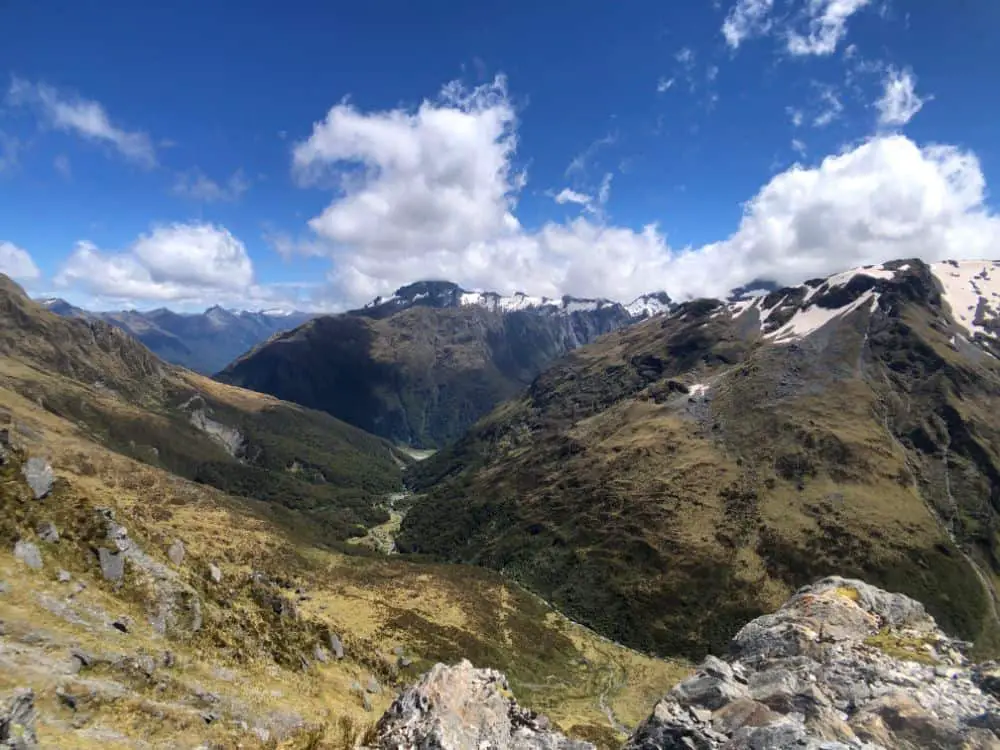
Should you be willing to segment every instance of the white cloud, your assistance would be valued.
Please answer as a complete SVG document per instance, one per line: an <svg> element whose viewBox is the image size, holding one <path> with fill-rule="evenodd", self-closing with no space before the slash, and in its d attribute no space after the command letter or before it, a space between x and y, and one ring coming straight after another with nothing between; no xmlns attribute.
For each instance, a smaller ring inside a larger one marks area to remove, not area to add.
<svg viewBox="0 0 1000 750"><path fill-rule="evenodd" d="M791 107L787 107L786 110L794 127L801 127L804 121L804 112L800 109Z"/></svg>
<svg viewBox="0 0 1000 750"><path fill-rule="evenodd" d="M672 77L668 79L662 76L658 81L657 86L657 93L664 93L669 90L675 85L676 79Z"/></svg>
<svg viewBox="0 0 1000 750"><path fill-rule="evenodd" d="M807 149L805 143L801 140L796 138L791 141L791 148L801 157L805 156Z"/></svg>
<svg viewBox="0 0 1000 750"><path fill-rule="evenodd" d="M828 126L840 116L844 108L836 89L832 86L826 85L819 85L821 107L821 111L817 114L813 120L813 125L820 128Z"/></svg>
<svg viewBox="0 0 1000 750"><path fill-rule="evenodd" d="M670 264L672 284L703 294L718 294L751 278L768 278L787 285L854 266L900 258L918 257L927 260L992 257L1000 240L1000 217L991 213L984 203L985 181L976 156L947 145L921 148L902 135L877 137L841 154L827 158L816 168L794 167L770 180L747 205L738 231L724 241L682 253Z"/></svg>
<svg viewBox="0 0 1000 750"><path fill-rule="evenodd" d="M722 26L722 32L729 47L737 50L744 40L767 34L771 28L772 22L769 17L773 8L774 0L738 0L731 9Z"/></svg>
<svg viewBox="0 0 1000 750"><path fill-rule="evenodd" d="M400 110L366 114L343 102L333 107L322 122L316 123L311 136L293 148L293 169L300 179L311 182L331 173L340 179L340 195L318 216L309 221L316 234L342 246L357 248L376 260L404 253L452 251L517 228L511 209L523 179L510 163L516 146L514 108L508 99L505 80L500 77L469 92L454 84L445 87L437 101L424 101L415 112Z"/></svg>
<svg viewBox="0 0 1000 750"><path fill-rule="evenodd" d="M871 0L808 0L805 12L805 19L808 30L804 35L792 29L788 34L787 41L788 52L796 56L816 55L821 56L829 55L836 51L838 45L847 35L847 21L854 14L870 4Z"/></svg>
<svg viewBox="0 0 1000 750"><path fill-rule="evenodd" d="M69 180L72 176L72 170L69 158L63 154L59 154L53 160L53 167L64 179Z"/></svg>
<svg viewBox="0 0 1000 750"><path fill-rule="evenodd" d="M40 271L27 251L7 241L0 241L0 273L19 280L32 280L40 277Z"/></svg>
<svg viewBox="0 0 1000 750"><path fill-rule="evenodd" d="M219 202L236 202L250 188L251 184L241 168L230 176L226 182L221 184L209 178L201 170L195 169L184 173L178 174L172 189L174 194L206 203Z"/></svg>
<svg viewBox="0 0 1000 750"><path fill-rule="evenodd" d="M879 115L879 124L883 126L902 126L908 123L922 108L926 100L917 95L915 90L916 79L910 70L898 70L890 67L883 83L883 94L876 104Z"/></svg>
<svg viewBox="0 0 1000 750"><path fill-rule="evenodd" d="M8 92L7 101L12 104L30 106L36 109L47 124L57 129L74 133L89 140L108 143L113 146L125 157L146 168L155 167L157 160L154 146L148 134L140 131L129 131L113 125L103 106L98 102L67 94L51 86L14 77Z"/></svg>
<svg viewBox="0 0 1000 750"><path fill-rule="evenodd" d="M610 197L611 185L613 178L613 173L606 173L603 177L599 186L597 186L596 195L582 192L569 188L565 188L556 194L552 195L553 199L557 204L564 205L568 203L580 205L587 212L598 217L603 217L604 209Z"/></svg>
<svg viewBox="0 0 1000 750"><path fill-rule="evenodd" d="M219 295L239 295L253 288L253 267L244 245L224 228L208 224L172 224L154 227L150 233L140 236L126 251L106 253L89 241L80 241L54 278L57 285L79 289L98 296L120 299L165 301L197 299Z"/></svg>
<svg viewBox="0 0 1000 750"><path fill-rule="evenodd" d="M554 201L561 205L568 203L573 203L585 206L590 205L593 200L593 196L575 191L569 188L565 188L553 197Z"/></svg>
<svg viewBox="0 0 1000 750"><path fill-rule="evenodd" d="M514 169L515 118L504 88L495 83L467 92L451 89L451 95L411 110L364 113L339 104L296 151L296 170L309 172L319 165L342 175L342 188L328 209L310 223L317 236L314 242L289 242L286 248L331 257L330 296L354 306L417 279L445 278L467 287L554 295L569 294L627 299L661 288L678 298L721 295L755 277L791 284L856 265L903 257L989 257L1000 243L1000 220L984 204L985 182L976 156L949 146L921 147L900 135L881 135L808 168L797 165L773 177L746 205L738 229L728 238L700 247L673 249L656 223L639 228L612 225L602 210L611 186L610 174L594 189L568 188L551 198L584 206L584 213L569 222L549 222L529 231L513 217L520 184Z"/></svg>
<svg viewBox="0 0 1000 750"><path fill-rule="evenodd" d="M591 142L587 147L573 158L565 171L566 176L570 176L574 174L582 174L586 173L595 156L601 149L615 144L617 140L617 134L613 133L608 134ZM673 83L673 79L671 79L671 86Z"/></svg>

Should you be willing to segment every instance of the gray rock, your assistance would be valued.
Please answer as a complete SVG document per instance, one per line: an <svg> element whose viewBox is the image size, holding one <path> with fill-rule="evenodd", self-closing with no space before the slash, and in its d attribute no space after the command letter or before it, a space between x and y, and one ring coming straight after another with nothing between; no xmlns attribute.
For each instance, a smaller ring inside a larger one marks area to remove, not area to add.
<svg viewBox="0 0 1000 750"><path fill-rule="evenodd" d="M370 676L367 682L366 687L366 692L373 694L377 694L381 693L381 687L378 681L372 676Z"/></svg>
<svg viewBox="0 0 1000 750"><path fill-rule="evenodd" d="M671 697L682 706L706 708L715 711L733 700L749 697L747 688L733 679L731 669L720 670L715 663L723 664L717 659L711 657L701 666L696 674L677 685L670 693Z"/></svg>
<svg viewBox="0 0 1000 750"><path fill-rule="evenodd" d="M179 566L182 564L185 557L185 546L181 540L175 540L168 549L167 554L168 558L175 566Z"/></svg>
<svg viewBox="0 0 1000 750"><path fill-rule="evenodd" d="M40 500L44 498L51 492L55 477L52 467L46 460L38 457L31 457L24 464L22 468L22 474L31 489L36 500Z"/></svg>
<svg viewBox="0 0 1000 750"><path fill-rule="evenodd" d="M388 750L419 748L426 750L465 750L471 748L487 748L491 750L593 750L593 744L568 739L551 729L544 718L522 708L501 692L509 689L503 675L493 670L474 668L467 660L453 666L439 664L398 697L376 726L376 746Z"/></svg>
<svg viewBox="0 0 1000 750"><path fill-rule="evenodd" d="M338 660L343 659L344 657L344 647L338 635L331 633L329 635L329 648Z"/></svg>
<svg viewBox="0 0 1000 750"><path fill-rule="evenodd" d="M61 583L67 583L71 581L72 577L70 573L64 569L60 569L57 574L57 580Z"/></svg>
<svg viewBox="0 0 1000 750"><path fill-rule="evenodd" d="M31 569L38 570L43 567L43 561L41 553L38 547L33 543L21 540L16 543L14 549L14 554L15 558L26 565Z"/></svg>
<svg viewBox="0 0 1000 750"><path fill-rule="evenodd" d="M209 563L209 574L210 578L213 582L217 584L221 582L222 578L222 572L220 568L214 563Z"/></svg>
<svg viewBox="0 0 1000 750"><path fill-rule="evenodd" d="M29 750L38 747L38 741L35 727L37 719L34 703L35 696L33 691L29 689L17 689L12 696L0 704L0 748L7 750Z"/></svg>
<svg viewBox="0 0 1000 750"><path fill-rule="evenodd" d="M60 536L56 527L50 520L39 524L36 528L36 533L41 541L48 543L58 543Z"/></svg>
<svg viewBox="0 0 1000 750"><path fill-rule="evenodd" d="M102 547L98 549L98 558L102 574L105 580L113 582L118 582L122 580L124 576L124 564L125 560L124 555L120 552Z"/></svg>
<svg viewBox="0 0 1000 750"><path fill-rule="evenodd" d="M830 577L800 590L776 612L748 623L735 635L728 660L707 658L696 673L670 691L628 741L627 750L902 750L960 748L967 750L1000 748L1000 704L989 688L1000 688L1000 669L993 663L970 668L963 655L964 646L945 636L920 604L902 595L885 592L859 581ZM868 637L884 630L912 646L916 657L939 659L937 666L895 657L869 644Z"/></svg>
<svg viewBox="0 0 1000 750"><path fill-rule="evenodd" d="M317 662L322 663L328 663L329 659L329 652L324 647L317 645L314 649L314 657Z"/></svg>

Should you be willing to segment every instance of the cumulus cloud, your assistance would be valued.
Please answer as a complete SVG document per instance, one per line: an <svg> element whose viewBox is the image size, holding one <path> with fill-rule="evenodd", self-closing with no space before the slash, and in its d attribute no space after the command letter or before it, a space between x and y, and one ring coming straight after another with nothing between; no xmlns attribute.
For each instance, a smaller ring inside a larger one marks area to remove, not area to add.
<svg viewBox="0 0 1000 750"><path fill-rule="evenodd" d="M455 85L446 86L436 101L424 101L414 113L401 110L363 114L345 101L333 107L322 122L316 123L310 137L293 148L293 171L305 182L332 175L340 181L341 193L309 226L319 235L337 244L361 249L375 261L394 257L403 251L415 254L438 251L455 252L473 242L485 240L518 227L510 208L523 181L510 162L516 146L514 109L508 98L505 80L501 77L469 91Z"/></svg>
<svg viewBox="0 0 1000 750"><path fill-rule="evenodd" d="M721 295L755 277L791 284L851 266L902 257L940 258L989 256L1000 242L1000 219L986 208L984 175L974 154L947 146L922 147L902 135L882 134L809 167L796 165L772 178L746 204L737 230L729 237L701 247L673 248L657 223L639 227L615 226L602 211L611 186L610 174L594 188L570 187L550 196L558 202L585 208L577 218L526 230L514 216L521 180L515 168L516 118L505 89L498 81L468 92L450 86L447 95L414 108L365 113L340 103L295 150L295 171L310 173L318 167L337 176L340 187L328 208L310 222L314 239L287 241L284 250L331 257L330 296L354 306L417 279L448 278L466 287L551 295L572 294L627 300L659 288L679 299Z"/></svg>
<svg viewBox="0 0 1000 750"><path fill-rule="evenodd" d="M32 280L40 277L40 271L27 251L7 241L0 241L0 273L18 280Z"/></svg>
<svg viewBox="0 0 1000 750"><path fill-rule="evenodd" d="M734 50L738 49L744 40L758 36L763 36L770 31L772 24L770 16L773 9L774 0L738 0L727 15L722 27L722 32L729 47Z"/></svg>
<svg viewBox="0 0 1000 750"><path fill-rule="evenodd" d="M205 203L222 202L236 202L250 188L251 184L242 169L238 169L223 183L216 182L208 177L199 169L195 169L177 175L172 191L176 195Z"/></svg>
<svg viewBox="0 0 1000 750"><path fill-rule="evenodd" d="M726 240L676 255L670 265L673 276L698 293L718 294L746 279L767 278L790 285L809 277L827 275L848 267L916 256L927 260L990 257L1000 239L1000 217L990 212L984 203L985 179L975 155L950 146L920 147L902 135L879 136L839 155L828 157L816 168L794 167L774 177L747 205L738 230Z"/></svg>
<svg viewBox="0 0 1000 750"><path fill-rule="evenodd" d="M8 91L7 100L10 104L33 107L48 125L57 129L73 133L89 140L110 144L125 157L141 166L148 168L155 166L157 162L155 149L149 135L143 132L126 130L113 124L104 108L100 103L61 91L47 84L37 83L14 77Z"/></svg>
<svg viewBox="0 0 1000 750"><path fill-rule="evenodd" d="M880 126L902 126L907 124L922 108L926 100L916 94L916 79L911 70L898 70L890 67L883 82L883 95L876 103L876 107L879 113L878 120Z"/></svg>
<svg viewBox="0 0 1000 750"><path fill-rule="evenodd" d="M244 245L223 227L207 224L172 224L154 227L148 234L142 235L125 251L108 252L87 241L80 241L54 278L57 285L79 289L94 295L116 299L170 301L197 299L219 295L231 296L243 294L253 287L253 267Z"/></svg>
<svg viewBox="0 0 1000 750"><path fill-rule="evenodd" d="M869 4L872 0L808 0L804 15L804 19L807 30L805 34L793 29L788 33L787 48L789 53L796 56L806 56L810 55L825 56L835 52L840 42L846 37L848 19Z"/></svg>

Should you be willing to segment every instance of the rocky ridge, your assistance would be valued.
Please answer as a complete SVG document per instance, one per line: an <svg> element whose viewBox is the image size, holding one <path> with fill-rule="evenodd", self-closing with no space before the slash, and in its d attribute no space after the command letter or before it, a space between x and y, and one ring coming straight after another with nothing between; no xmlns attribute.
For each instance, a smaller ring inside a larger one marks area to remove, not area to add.
<svg viewBox="0 0 1000 750"><path fill-rule="evenodd" d="M920 603L903 595L885 592L858 580L830 577L800 590L776 612L750 621L735 635L727 658L707 657L694 674L674 687L628 739L625 750L909 750L919 748L982 750L1000 748L1000 704L995 697L998 685L997 668L992 664L972 666L963 653L969 644L945 636ZM465 748L583 750L594 746L564 737L542 717L517 706L501 673L462 662L450 667L439 664L399 696L376 726L373 747L396 750L407 748L457 750Z"/></svg>
<svg viewBox="0 0 1000 750"><path fill-rule="evenodd" d="M816 750L928 748L1000 748L1000 704L991 692L993 665L972 666L963 653L970 644L947 637L919 603L903 595L888 593L857 580L830 577L799 591L775 613L752 620L736 634L726 660L709 656L692 676L673 688L626 744L627 750L671 750L675 748L724 749L806 748Z"/></svg>

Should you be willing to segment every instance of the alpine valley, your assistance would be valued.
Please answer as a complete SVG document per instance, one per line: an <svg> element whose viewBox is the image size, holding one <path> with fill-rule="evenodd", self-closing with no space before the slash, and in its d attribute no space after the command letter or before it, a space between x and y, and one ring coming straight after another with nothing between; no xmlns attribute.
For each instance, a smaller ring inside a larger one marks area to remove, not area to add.
<svg viewBox="0 0 1000 750"><path fill-rule="evenodd" d="M1000 261L925 262L905 258L781 288L757 281L724 300L673 301L659 293L629 303L470 292L448 282L419 281L347 314L313 316L289 330L262 334L214 379L165 361L144 345L147 325L36 302L3 276L0 295L0 747L423 748L718 750L725 748L996 748L1000 741L1000 624ZM195 353L194 335L161 312L143 315ZM214 309L192 320L250 319Z"/></svg>

